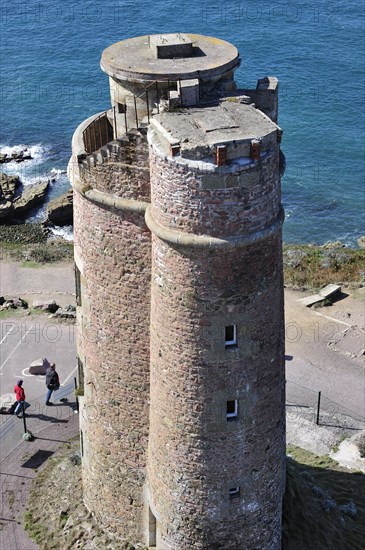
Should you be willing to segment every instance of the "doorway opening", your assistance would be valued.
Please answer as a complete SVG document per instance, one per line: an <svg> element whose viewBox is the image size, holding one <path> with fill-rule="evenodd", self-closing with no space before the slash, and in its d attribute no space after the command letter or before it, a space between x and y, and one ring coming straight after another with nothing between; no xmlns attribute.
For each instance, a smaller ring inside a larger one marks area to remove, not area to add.
<svg viewBox="0 0 365 550"><path fill-rule="evenodd" d="M157 535L157 525L156 518L152 512L150 506L149 509L149 529L148 544L150 548L154 548L156 547Z"/></svg>

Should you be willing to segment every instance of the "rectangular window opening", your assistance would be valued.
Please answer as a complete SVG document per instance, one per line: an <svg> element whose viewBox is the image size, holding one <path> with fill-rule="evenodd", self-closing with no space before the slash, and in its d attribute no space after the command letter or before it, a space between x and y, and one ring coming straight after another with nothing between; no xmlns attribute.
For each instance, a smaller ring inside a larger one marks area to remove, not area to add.
<svg viewBox="0 0 365 550"><path fill-rule="evenodd" d="M229 347L238 345L237 344L237 325L229 325L225 327L225 344L226 348Z"/></svg>
<svg viewBox="0 0 365 550"><path fill-rule="evenodd" d="M76 297L76 302L77 306L81 306L82 305L81 292L81 274L79 269L75 263L75 277Z"/></svg>
<svg viewBox="0 0 365 550"><path fill-rule="evenodd" d="M239 498L240 496L240 487L233 487L229 489L229 498L231 499L235 498Z"/></svg>
<svg viewBox="0 0 365 550"><path fill-rule="evenodd" d="M157 523L156 518L151 510L151 508L149 508L149 517L148 522L149 520L148 531L148 544L149 548L155 548L157 543Z"/></svg>
<svg viewBox="0 0 365 550"><path fill-rule="evenodd" d="M78 370L78 386L82 388L84 388L84 365L82 361L79 356L77 356Z"/></svg>
<svg viewBox="0 0 365 550"><path fill-rule="evenodd" d="M227 400L226 411L227 421L234 420L238 418L238 400L229 400L228 402Z"/></svg>

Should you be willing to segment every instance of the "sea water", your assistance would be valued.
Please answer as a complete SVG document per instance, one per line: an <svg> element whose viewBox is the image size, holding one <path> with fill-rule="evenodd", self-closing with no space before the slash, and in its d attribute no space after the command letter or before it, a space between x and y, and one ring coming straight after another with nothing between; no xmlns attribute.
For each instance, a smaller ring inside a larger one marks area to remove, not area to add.
<svg viewBox="0 0 365 550"><path fill-rule="evenodd" d="M358 0L309 1L254 0L211 2L119 0L98 2L63 0L31 1L25 2L2 2L0 8L1 98L0 151L11 152L13 147L27 147L35 160L2 165L6 173L18 173L25 185L41 179L51 178L50 198L58 196L70 186L65 172L70 155L71 136L78 124L92 114L107 109L110 105L108 78L99 68L102 50L111 44L129 37L154 33L187 32L216 36L235 44L240 51L242 62L235 79L243 87L255 87L257 79L267 75L277 76L280 82L279 123L284 130L282 148L286 158L286 171L282 181L283 203L286 213L283 238L288 242L324 242L338 240L352 246L364 232L364 63L364 5ZM41 219L44 214L43 208L31 219Z"/></svg>

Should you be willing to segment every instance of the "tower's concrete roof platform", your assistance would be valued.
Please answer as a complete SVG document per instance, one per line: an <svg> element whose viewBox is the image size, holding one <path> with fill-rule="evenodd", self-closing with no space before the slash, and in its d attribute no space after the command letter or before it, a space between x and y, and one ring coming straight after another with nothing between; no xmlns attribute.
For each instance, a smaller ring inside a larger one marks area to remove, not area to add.
<svg viewBox="0 0 365 550"><path fill-rule="evenodd" d="M166 111L152 118L152 125L156 121L163 128L166 138L168 134L170 143L180 143L182 155L191 153L195 148L207 147L211 148L220 143L230 144L235 149L235 143L256 139L262 140L268 146L276 141L276 134L278 126L253 105L240 103L239 98L230 98L233 100L223 101L217 105L202 108L198 107L174 111Z"/></svg>
<svg viewBox="0 0 365 550"><path fill-rule="evenodd" d="M140 82L157 80L161 81L198 78L207 79L217 76L238 67L240 63L239 54L237 48L231 44L221 39L194 34L178 34L150 35L132 38L114 44L104 50L101 60L101 69L115 79Z"/></svg>

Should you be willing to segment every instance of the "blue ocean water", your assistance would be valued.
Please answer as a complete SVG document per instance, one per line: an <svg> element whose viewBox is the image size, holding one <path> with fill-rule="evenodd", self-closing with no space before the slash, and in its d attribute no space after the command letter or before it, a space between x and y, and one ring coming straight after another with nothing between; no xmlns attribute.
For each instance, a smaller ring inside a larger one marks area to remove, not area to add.
<svg viewBox="0 0 365 550"><path fill-rule="evenodd" d="M0 150L17 145L27 145L36 157L34 161L13 166L5 165L7 170L19 173L25 183L47 176L54 169L51 197L61 194L69 185L64 173L70 154L71 137L76 126L91 114L108 108L110 102L107 76L98 68L102 50L114 42L136 35L179 31L213 35L234 43L240 51L242 62L235 79L243 87L255 87L257 78L273 74L280 79L280 124L284 131L283 148L287 166L283 182L283 202L286 212L284 239L288 242L323 242L338 240L354 246L358 237L364 234L364 6L359 0L303 1L258 0L198 2L159 0L150 3L140 0L104 0L100 4L93 1L51 0L29 2L2 2L0 8L1 99Z"/></svg>

